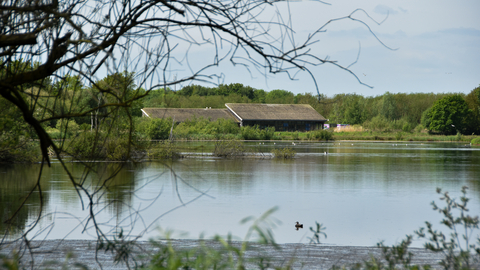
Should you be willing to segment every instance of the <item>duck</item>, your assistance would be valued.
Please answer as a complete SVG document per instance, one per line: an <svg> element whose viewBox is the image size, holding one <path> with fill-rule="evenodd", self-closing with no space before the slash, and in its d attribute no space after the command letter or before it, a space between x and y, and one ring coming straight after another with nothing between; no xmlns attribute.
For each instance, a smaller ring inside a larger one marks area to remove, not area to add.
<svg viewBox="0 0 480 270"><path fill-rule="evenodd" d="M303 228L303 224L301 224L297 221L295 225L295 227L298 231L299 228Z"/></svg>

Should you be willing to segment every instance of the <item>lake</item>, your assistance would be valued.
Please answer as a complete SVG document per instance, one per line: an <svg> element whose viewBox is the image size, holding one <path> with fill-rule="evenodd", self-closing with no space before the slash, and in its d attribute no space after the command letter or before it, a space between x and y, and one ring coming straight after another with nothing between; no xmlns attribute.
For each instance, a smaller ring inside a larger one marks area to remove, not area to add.
<svg viewBox="0 0 480 270"><path fill-rule="evenodd" d="M240 224L241 219L250 216L259 217L273 207L279 207L268 219L276 241L280 243L307 243L312 234L309 230L317 221L325 226L328 238L322 239L323 243L335 245L371 246L382 240L389 245L398 242L429 221L439 228L440 215L432 210L431 201L438 200L437 187L449 192L454 197L459 197L461 186L469 186L470 215L480 214L480 149L457 143L339 142L330 143L246 142L246 146L261 153L258 158L228 159L217 158L207 155L212 147L212 142L191 142L186 144L204 156L167 162L153 162L122 165L118 163L89 163L97 172L86 175L84 164L68 162L67 166L76 178L85 178L84 186L89 188L98 204L94 210L97 214L97 224L110 234L118 233L120 226L126 235L146 240L152 237L169 235L173 238L209 238L216 234L223 235L231 234L242 240L252 222ZM18 229L13 235L30 228L42 206L45 214L28 235L40 239L91 239L95 237L92 220L86 219L88 213L81 208L88 208L86 197L81 201L60 164L54 162L51 168L44 168L41 181L43 200L35 192L15 218ZM0 165L0 211L3 220L14 211L31 188L35 186L40 164ZM270 158L270 150L281 147L293 147L297 154L294 160L278 160ZM108 183L108 190L99 189L98 182L113 173L118 173ZM295 230L295 221L305 224L303 229ZM5 234L6 226L2 224L0 230ZM420 246L423 242L415 241L413 246Z"/></svg>

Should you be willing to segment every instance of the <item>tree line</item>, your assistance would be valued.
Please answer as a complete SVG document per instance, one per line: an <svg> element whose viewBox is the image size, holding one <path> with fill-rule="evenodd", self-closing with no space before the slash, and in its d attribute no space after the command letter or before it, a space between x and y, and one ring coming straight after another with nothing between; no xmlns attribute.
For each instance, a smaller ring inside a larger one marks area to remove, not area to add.
<svg viewBox="0 0 480 270"><path fill-rule="evenodd" d="M480 134L480 87L473 89L468 95L455 93L393 93L387 92L382 95L365 97L358 94L337 94L332 97L307 93L296 94L282 89L267 91L238 83L233 84L222 84L216 87L209 87L198 85L186 86L175 92L169 89L162 89L151 92L142 102L145 107L180 108L200 108L205 107L224 108L226 103L260 103L283 104L309 104L327 119L329 123L356 125L361 125L368 129L385 131L394 130L402 130L408 132L415 130L420 131L426 129L432 133L443 134Z"/></svg>
<svg viewBox="0 0 480 270"><path fill-rule="evenodd" d="M107 76L86 86L79 76L66 76L59 81L45 80L41 81L41 87L37 84L26 87L22 94L28 102L37 104L44 120L41 124L47 131L64 130L71 133L81 129L85 130L95 128L102 122L115 123L128 122L130 118L141 117L141 108L156 108L224 108L226 103L309 104L331 123L355 125L361 125L369 130L386 131L402 130L406 132L427 130L433 133L444 134L480 134L480 87L473 89L469 94L443 93L386 93L382 95L366 97L358 94L337 94L331 97L309 93L295 94L289 91L279 89L267 91L238 83L226 84L210 87L191 84L176 91L169 88L163 88L147 91L135 84L135 73L125 71ZM12 141L17 143L29 133L24 124L13 119L22 117L22 112L3 98L0 98L0 125L4 144L11 145ZM90 114L76 115L76 111L90 111ZM58 118L57 115L69 115L69 118ZM20 65L35 66L28 63L17 62ZM117 128L122 128L120 123ZM35 132L31 131L33 137Z"/></svg>

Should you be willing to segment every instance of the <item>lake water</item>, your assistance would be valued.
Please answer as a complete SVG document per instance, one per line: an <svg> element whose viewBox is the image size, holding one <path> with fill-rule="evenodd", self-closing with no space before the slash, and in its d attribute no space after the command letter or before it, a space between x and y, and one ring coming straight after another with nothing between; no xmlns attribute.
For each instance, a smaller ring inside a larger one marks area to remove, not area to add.
<svg viewBox="0 0 480 270"><path fill-rule="evenodd" d="M437 187L450 192L451 196L458 197L462 186L469 186L470 214L480 215L480 149L457 143L371 143L358 142L308 143L266 142L262 144L252 142L245 145L264 154L265 158L222 159L209 156L182 159L169 163L153 162L127 165L120 169L116 177L108 181L108 191L102 191L94 196L99 203L95 210L98 214L97 224L106 232L113 233L121 226L126 234L146 239L171 233L173 238L193 238L232 234L242 240L252 223L240 224L241 219L250 216L258 217L273 207L278 207L269 220L278 243L306 243L312 235L308 228L315 225L316 221L325 225L328 237L321 242L336 245L371 246L382 240L388 245L397 242L429 221L439 228L440 215L432 210L430 203L438 200ZM15 220L21 231L30 228L42 206L45 214L29 235L39 239L48 238L91 239L95 237L92 222L87 220L87 211L82 211L82 204L60 164L56 163L44 170L41 181L43 193L43 206L36 191ZM40 166L18 164L0 167L0 209L3 221L36 183ZM97 189L99 181L119 169L120 163L91 163L97 173L86 175L85 186L92 192ZM286 146L294 148L298 153L294 160L276 160L268 157L271 149ZM84 165L70 162L67 166L77 178L85 176ZM199 153L207 153L213 144L206 142L188 143L194 145ZM304 229L294 230L296 220L304 224ZM0 229L3 233L6 227L2 224ZM416 241L414 246L420 246L422 242Z"/></svg>

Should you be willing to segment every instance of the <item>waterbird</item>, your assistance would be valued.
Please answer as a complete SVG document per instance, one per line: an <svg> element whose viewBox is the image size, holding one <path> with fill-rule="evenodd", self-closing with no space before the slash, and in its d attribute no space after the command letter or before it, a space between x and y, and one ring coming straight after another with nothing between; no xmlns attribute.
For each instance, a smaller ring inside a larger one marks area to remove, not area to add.
<svg viewBox="0 0 480 270"><path fill-rule="evenodd" d="M295 227L298 231L299 228L303 228L303 224L301 224L297 221L295 225Z"/></svg>

